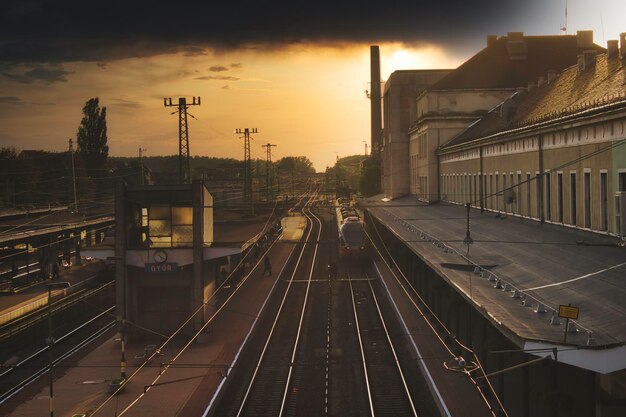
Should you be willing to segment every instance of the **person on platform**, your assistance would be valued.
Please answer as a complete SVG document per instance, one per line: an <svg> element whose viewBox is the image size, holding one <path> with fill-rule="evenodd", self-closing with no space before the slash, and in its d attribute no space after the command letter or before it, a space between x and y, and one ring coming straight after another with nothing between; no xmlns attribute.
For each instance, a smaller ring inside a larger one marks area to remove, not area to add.
<svg viewBox="0 0 626 417"><path fill-rule="evenodd" d="M328 263L329 277L331 279L335 279L337 276L337 265L332 261L330 261L329 265Z"/></svg>
<svg viewBox="0 0 626 417"><path fill-rule="evenodd" d="M264 261L264 265L263 276L267 275L272 276L272 270L270 261L268 256L266 255L265 254Z"/></svg>

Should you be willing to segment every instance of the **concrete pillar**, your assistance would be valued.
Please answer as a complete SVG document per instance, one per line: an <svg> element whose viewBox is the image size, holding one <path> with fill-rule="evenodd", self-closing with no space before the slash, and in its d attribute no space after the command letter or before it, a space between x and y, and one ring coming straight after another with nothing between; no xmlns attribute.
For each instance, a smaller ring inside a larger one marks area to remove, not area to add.
<svg viewBox="0 0 626 417"><path fill-rule="evenodd" d="M194 181L192 186L193 194L193 281L191 309L194 312L202 306L204 302L203 259L203 187L202 181ZM195 314L193 322L195 331L199 330L204 323L206 307L202 314Z"/></svg>
<svg viewBox="0 0 626 417"><path fill-rule="evenodd" d="M118 323L120 333L122 330L122 320L126 318L127 305L126 282L126 263L125 259L126 249L126 230L125 196L125 187L123 181L119 180L116 182L115 193L115 243L116 271L115 275L116 279L116 316Z"/></svg>

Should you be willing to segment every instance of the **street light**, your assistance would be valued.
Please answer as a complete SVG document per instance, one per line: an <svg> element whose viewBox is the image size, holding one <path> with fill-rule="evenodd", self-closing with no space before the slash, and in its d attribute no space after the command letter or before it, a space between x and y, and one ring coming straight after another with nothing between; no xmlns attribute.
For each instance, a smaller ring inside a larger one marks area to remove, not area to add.
<svg viewBox="0 0 626 417"><path fill-rule="evenodd" d="M52 329L51 307L52 289L55 288L67 288L71 285L69 282L58 282L54 283L50 283L46 285L48 292L48 305L47 309L48 327L48 337L47 341L49 353L49 362L48 366L49 370L49 401L50 417L54 417L53 404L53 349L54 341Z"/></svg>

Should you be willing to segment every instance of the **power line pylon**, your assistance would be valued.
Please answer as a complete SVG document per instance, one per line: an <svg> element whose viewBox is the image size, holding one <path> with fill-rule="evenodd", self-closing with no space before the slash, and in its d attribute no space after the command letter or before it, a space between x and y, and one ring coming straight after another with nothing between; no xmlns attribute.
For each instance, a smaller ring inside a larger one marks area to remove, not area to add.
<svg viewBox="0 0 626 417"><path fill-rule="evenodd" d="M259 133L255 127L251 129L247 128L241 129L237 128L235 131L236 134L244 134L244 176L243 180L244 190L244 205L250 214L254 214L252 188L252 170L251 161L250 138L250 133Z"/></svg>
<svg viewBox="0 0 626 417"><path fill-rule="evenodd" d="M266 162L266 186L267 200L268 202L272 199L273 195L272 172L272 159L271 148L278 145L267 143L266 145L262 145L262 147L266 148L267 161Z"/></svg>
<svg viewBox="0 0 626 417"><path fill-rule="evenodd" d="M200 105L201 101L200 97L193 97L192 99L192 103L187 104L186 99L183 97L178 99L178 104L173 104L171 98L164 98L164 107L177 107L179 116L179 182L183 184L192 182L191 181L189 142L188 126L187 117L187 109L191 106Z"/></svg>

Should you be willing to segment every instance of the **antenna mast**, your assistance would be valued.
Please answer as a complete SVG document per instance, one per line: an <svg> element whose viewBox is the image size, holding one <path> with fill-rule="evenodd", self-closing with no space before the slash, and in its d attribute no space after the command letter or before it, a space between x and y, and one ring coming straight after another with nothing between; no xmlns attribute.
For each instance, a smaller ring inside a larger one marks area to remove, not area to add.
<svg viewBox="0 0 626 417"><path fill-rule="evenodd" d="M567 28L568 10L568 0L566 0L565 3L565 21L563 27L561 27L561 31L565 33L563 34L567 34Z"/></svg>

